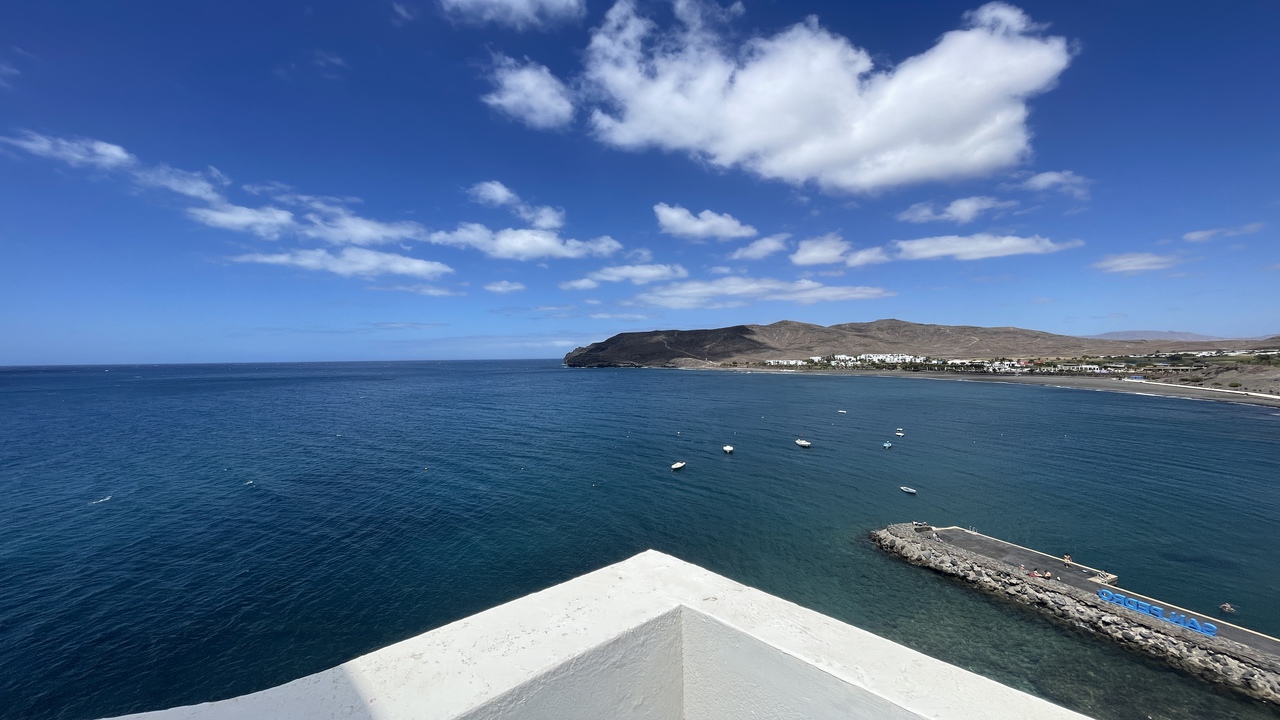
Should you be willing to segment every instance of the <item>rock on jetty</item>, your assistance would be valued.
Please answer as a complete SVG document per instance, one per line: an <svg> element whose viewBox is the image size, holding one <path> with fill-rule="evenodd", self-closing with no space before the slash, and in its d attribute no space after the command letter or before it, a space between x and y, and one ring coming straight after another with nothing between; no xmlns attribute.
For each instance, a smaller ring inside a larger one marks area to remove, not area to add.
<svg viewBox="0 0 1280 720"><path fill-rule="evenodd" d="M1010 566L934 539L931 527L899 524L871 532L870 537L879 547L908 561L963 580L989 593L1033 607L1058 621L1113 641L1126 648L1161 659L1172 666L1264 702L1280 703L1280 659L1233 641L1218 637L1210 637L1137 613L1116 614L1116 607L1097 596L1055 581L1029 577Z"/></svg>

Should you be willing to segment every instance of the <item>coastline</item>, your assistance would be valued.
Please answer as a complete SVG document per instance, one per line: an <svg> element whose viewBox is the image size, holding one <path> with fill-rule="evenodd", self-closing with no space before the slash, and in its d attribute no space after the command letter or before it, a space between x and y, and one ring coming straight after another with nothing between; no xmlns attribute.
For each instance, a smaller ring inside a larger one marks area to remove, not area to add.
<svg viewBox="0 0 1280 720"><path fill-rule="evenodd" d="M850 370L852 369L788 371L760 368L728 368L712 367L702 369L801 375L805 374L842 375L952 381L989 382L1046 386L1072 389L1123 393L1254 405L1280 408L1280 397L1271 397L1222 392L1213 389L1181 386L1155 382L1133 382L1111 377L1024 375L1005 375L970 373L955 373L920 371Z"/></svg>

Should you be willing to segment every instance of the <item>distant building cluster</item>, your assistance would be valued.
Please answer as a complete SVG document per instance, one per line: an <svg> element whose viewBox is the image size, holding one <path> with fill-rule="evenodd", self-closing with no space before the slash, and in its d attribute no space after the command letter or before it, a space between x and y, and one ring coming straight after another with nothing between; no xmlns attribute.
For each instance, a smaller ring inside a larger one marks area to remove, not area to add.
<svg viewBox="0 0 1280 720"><path fill-rule="evenodd" d="M939 359L902 353L835 354L827 356L811 356L806 359L769 359L762 361L763 366L822 369L906 369L999 374L1073 374L1131 376L1137 369L1161 373L1187 373L1205 368L1204 363L1196 363L1198 358L1254 356L1263 360L1274 359L1280 350L1253 350L1249 351L1207 351L1191 353L1159 353L1097 359L1088 363L1082 358L1072 359Z"/></svg>

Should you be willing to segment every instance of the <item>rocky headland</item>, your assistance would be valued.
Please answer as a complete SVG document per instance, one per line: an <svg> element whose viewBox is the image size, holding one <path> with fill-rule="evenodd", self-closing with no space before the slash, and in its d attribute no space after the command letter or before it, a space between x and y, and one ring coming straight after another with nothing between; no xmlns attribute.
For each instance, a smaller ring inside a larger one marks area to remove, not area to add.
<svg viewBox="0 0 1280 720"><path fill-rule="evenodd" d="M574 350L566 355L563 362L569 367L657 367L692 368L759 363L773 359L802 358L840 354L897 353L943 359L996 358L1064 358L1139 355L1156 353L1248 350L1280 347L1280 336L1261 340L1123 340L1077 337L1011 327L988 327L918 324L889 318L865 323L851 323L823 326L785 320L767 325L740 325L715 329L671 330L625 333Z"/></svg>

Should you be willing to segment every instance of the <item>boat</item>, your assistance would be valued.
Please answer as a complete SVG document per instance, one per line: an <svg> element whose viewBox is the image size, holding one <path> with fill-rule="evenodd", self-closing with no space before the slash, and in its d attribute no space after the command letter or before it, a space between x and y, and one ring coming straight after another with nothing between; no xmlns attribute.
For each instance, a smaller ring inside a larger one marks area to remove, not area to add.
<svg viewBox="0 0 1280 720"><path fill-rule="evenodd" d="M843 414L847 414L847 410L837 410L838 413Z"/></svg>
<svg viewBox="0 0 1280 720"><path fill-rule="evenodd" d="M896 429L895 434L898 437L902 437L906 434L905 433L903 428L900 427Z"/></svg>
<svg viewBox="0 0 1280 720"><path fill-rule="evenodd" d="M885 449L889 449L893 446L892 442L887 441L883 443L884 450Z"/></svg>
<svg viewBox="0 0 1280 720"><path fill-rule="evenodd" d="M913 495L918 494L916 490L910 487L904 486L900 486L900 490L908 494L912 494Z"/></svg>
<svg viewBox="0 0 1280 720"><path fill-rule="evenodd" d="M732 445L725 445L722 449L726 454L730 454L733 453L734 449Z"/></svg>
<svg viewBox="0 0 1280 720"><path fill-rule="evenodd" d="M813 444L809 441L801 438L794 441L799 446L803 448L809 448Z"/></svg>
<svg viewBox="0 0 1280 720"><path fill-rule="evenodd" d="M679 461L671 465L671 470L678 470L686 466L686 461Z"/></svg>

